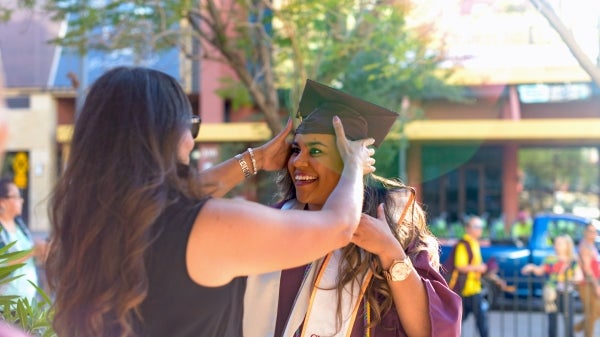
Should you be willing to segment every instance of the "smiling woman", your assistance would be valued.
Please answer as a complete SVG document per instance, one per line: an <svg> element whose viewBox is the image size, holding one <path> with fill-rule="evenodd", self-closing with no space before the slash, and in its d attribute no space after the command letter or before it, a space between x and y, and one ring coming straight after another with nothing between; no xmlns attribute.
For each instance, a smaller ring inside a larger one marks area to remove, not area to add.
<svg viewBox="0 0 600 337"><path fill-rule="evenodd" d="M321 208L330 193L338 182L343 166L343 162L337 150L335 143L335 137L331 135L317 134L306 134L308 135L297 134L293 142L291 158L288 163L288 171L292 179L296 192L296 199L300 202L306 204L309 210L317 210Z"/></svg>
<svg viewBox="0 0 600 337"><path fill-rule="evenodd" d="M458 336L460 326L460 298L450 290L438 271L439 258L436 241L427 228L424 213L415 200L415 190L399 182L368 174L365 180L363 216L351 244L330 252L314 262L299 267L249 278L245 300L244 337L283 336L378 336L382 337L417 336ZM374 146L379 146L397 118L396 113L318 83L308 80L297 113L303 118L296 131L288 164L288 170L280 182L284 201L277 206L287 211L297 209L311 211L320 210L338 182L344 179L340 174L347 163L341 159L332 130L326 121L334 116L341 118L349 139L374 138Z"/></svg>
<svg viewBox="0 0 600 337"><path fill-rule="evenodd" d="M395 112L308 79L299 106L297 116L302 122L296 129L296 134L292 146L292 152L288 165L289 176L282 177L281 185L284 192L283 199L289 200L295 198L306 204L309 210L319 210L339 179L340 173L344 165L336 146L333 127L327 121L335 116L339 116L344 124L346 135L349 139L374 138L374 147L379 147L398 116Z"/></svg>

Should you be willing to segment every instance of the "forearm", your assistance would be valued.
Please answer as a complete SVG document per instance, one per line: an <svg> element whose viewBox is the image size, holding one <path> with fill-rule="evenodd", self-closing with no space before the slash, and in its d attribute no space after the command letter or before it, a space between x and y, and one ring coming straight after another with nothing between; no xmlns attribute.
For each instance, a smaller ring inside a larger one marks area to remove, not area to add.
<svg viewBox="0 0 600 337"><path fill-rule="evenodd" d="M476 272L480 272L480 268L479 265L465 265L463 266L456 266L456 270L457 270L462 273Z"/></svg>
<svg viewBox="0 0 600 337"><path fill-rule="evenodd" d="M204 195L209 195L213 197L222 197L243 181L246 178L240 164L239 160L235 157L200 172L199 176L201 188ZM242 160L245 162L251 174L253 174L255 169L250 155L248 151L244 151L241 155ZM257 173L260 169L260 163L262 163L263 151L256 149L255 148L254 153Z"/></svg>
<svg viewBox="0 0 600 337"><path fill-rule="evenodd" d="M414 267L407 278L402 281L387 281L392 294L394 305L402 326L408 336L414 337L417 336L430 336L432 323L430 318L429 301L426 288L420 276ZM401 259L408 258L400 246L385 254L386 256L380 255L380 259L383 268L388 269L394 259Z"/></svg>
<svg viewBox="0 0 600 337"><path fill-rule="evenodd" d="M350 164L345 164L342 174L337 185L330 195L327 199L322 209L324 211L328 211L333 212L340 223L343 223L351 226L347 228L350 239L358 224L362 209L364 185L363 187L362 168L355 163Z"/></svg>

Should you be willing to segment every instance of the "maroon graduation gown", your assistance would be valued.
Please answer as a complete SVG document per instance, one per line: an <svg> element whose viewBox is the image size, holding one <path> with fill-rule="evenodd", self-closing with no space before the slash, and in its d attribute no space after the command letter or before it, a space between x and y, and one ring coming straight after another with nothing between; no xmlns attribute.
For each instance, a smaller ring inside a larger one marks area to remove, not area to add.
<svg viewBox="0 0 600 337"><path fill-rule="evenodd" d="M416 270L421 277L426 289L429 300L429 311L432 327L431 335L435 337L460 337L462 308L461 298L449 289L443 277L429 264L427 251L418 253L413 263ZM279 300L275 333L275 337L281 337L292 308L293 303L300 287L306 266L304 266L282 271L279 295ZM370 330L371 337L405 337L406 335L401 324L394 306L382 317L382 322ZM351 337L365 337L364 303L362 302L352 330Z"/></svg>

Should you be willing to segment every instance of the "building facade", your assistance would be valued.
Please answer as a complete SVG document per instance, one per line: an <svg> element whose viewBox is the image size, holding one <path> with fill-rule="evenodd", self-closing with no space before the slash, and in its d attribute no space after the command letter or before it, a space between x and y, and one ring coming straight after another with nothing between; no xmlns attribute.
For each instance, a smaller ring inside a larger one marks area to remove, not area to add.
<svg viewBox="0 0 600 337"><path fill-rule="evenodd" d="M453 78L454 83L467 88L467 97L462 103L436 99L411 103L423 111L424 118L407 123L405 130L408 141L407 182L417 188L420 201L424 204L432 222L442 219L448 223L460 221L463 216L474 214L482 215L491 221L500 221L507 231L521 208L528 208L533 211L554 207L537 201L535 196L527 193L527 173L522 169L521 154L530 149L547 149L561 156L563 149L589 149L597 154L600 144L600 92L541 16L526 1L466 1L416 1L427 6L422 21L435 16L450 47L448 57L458 69ZM46 84L9 84L8 98L14 103L9 111L10 128L8 165L23 169L23 153L27 155L27 197L29 221L34 230L48 230L45 201L67 158L78 92L74 79L91 82L102 70L125 61L117 54L90 55L91 59L84 60L57 48L44 54L52 60L46 70ZM221 78L233 76L231 69L215 61L203 60L196 64L181 60L180 55L167 53L158 67L181 79L195 108L202 117L203 123L196 155L201 169L219 162L223 143L260 143L269 139L271 135L265 122L244 122L248 113L230 114L228 102L216 93ZM16 57L7 65L5 56L5 70L14 67ZM400 141L391 135L387 141ZM592 183L599 186L600 176ZM59 34L55 26L50 32ZM27 41L21 36L15 40Z"/></svg>

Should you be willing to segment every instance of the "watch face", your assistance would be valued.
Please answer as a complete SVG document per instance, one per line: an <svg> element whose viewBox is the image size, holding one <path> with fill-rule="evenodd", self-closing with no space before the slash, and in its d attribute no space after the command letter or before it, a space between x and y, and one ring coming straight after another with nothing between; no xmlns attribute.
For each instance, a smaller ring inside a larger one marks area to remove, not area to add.
<svg viewBox="0 0 600 337"><path fill-rule="evenodd" d="M401 281L407 278L411 271L412 270L410 261L407 257L405 260L396 262L391 268L390 271L391 277L393 281Z"/></svg>

